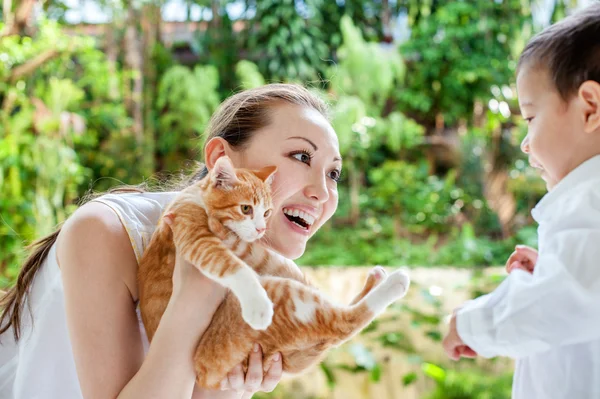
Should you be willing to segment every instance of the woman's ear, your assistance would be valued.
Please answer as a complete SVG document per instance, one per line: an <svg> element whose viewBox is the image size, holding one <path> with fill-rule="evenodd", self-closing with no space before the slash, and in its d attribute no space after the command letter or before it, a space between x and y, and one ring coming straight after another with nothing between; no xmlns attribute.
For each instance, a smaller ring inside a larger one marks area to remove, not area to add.
<svg viewBox="0 0 600 399"><path fill-rule="evenodd" d="M585 133L592 133L596 132L600 133L600 83L589 80L581 84L579 91L579 97L583 102L583 109L585 114L584 129Z"/></svg>
<svg viewBox="0 0 600 399"><path fill-rule="evenodd" d="M205 147L205 163L208 170L212 169L216 163L218 159L224 156L230 156L231 150L229 143L221 137L212 137L207 143Z"/></svg>

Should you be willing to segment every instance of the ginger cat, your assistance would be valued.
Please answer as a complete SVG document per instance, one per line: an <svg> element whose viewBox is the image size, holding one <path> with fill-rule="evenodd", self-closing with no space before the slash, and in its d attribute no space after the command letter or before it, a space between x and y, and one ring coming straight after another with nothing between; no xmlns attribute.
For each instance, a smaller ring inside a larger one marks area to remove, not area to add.
<svg viewBox="0 0 600 399"><path fill-rule="evenodd" d="M299 373L320 360L328 349L345 342L365 327L390 304L405 295L410 283L408 276L400 270L387 276L383 268L375 268L370 272L364 287L350 305L333 304L308 283L295 263L255 242L264 235L267 220L272 212L270 181L276 169L270 166L257 171L234 169L228 157L220 157L207 177L182 191L167 208L140 262L138 274L141 312L148 338L152 339L172 293L172 279L176 252L210 278L230 289L199 342L194 357L198 386L218 389L220 382L235 365L246 361L254 343L262 345L264 359L281 351L284 373ZM287 216L297 221L299 217Z"/></svg>

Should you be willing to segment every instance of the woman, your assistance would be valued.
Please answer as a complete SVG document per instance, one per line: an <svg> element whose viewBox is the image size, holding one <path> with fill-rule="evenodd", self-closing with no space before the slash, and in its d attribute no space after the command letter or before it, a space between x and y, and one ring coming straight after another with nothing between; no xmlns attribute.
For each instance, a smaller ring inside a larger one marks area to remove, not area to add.
<svg viewBox="0 0 600 399"><path fill-rule="evenodd" d="M225 295L225 289L205 277L191 265L178 260L173 279L173 294L152 343L148 346L137 308L137 263L162 211L175 194L167 193L108 194L89 202L76 211L57 232L40 241L21 271L16 286L7 293L0 306L5 308L0 325L0 398L250 398L255 391L272 391L280 379L282 366L280 354L274 354L276 360L263 378L262 357L259 347L249 354L250 364L245 376L239 364L222 383L222 391L204 391L194 386L195 375L192 360L193 350ZM303 254L307 241L334 213L338 202L337 183L342 168L337 137L327 118L326 104L301 86L277 84L238 93L224 102L212 118L204 151L206 166L194 175L189 184L203 177L220 156L228 155L235 166L255 169L274 164L279 168L273 184L275 215L270 218L264 245L293 260ZM283 213L283 209L304 211L316 219L308 229L294 223Z"/></svg>

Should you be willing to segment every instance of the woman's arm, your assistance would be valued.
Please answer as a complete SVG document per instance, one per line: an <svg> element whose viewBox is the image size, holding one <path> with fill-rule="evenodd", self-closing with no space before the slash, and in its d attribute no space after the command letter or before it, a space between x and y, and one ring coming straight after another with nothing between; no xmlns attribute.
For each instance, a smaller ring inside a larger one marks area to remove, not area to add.
<svg viewBox="0 0 600 399"><path fill-rule="evenodd" d="M175 279L175 291L150 347L148 355L144 358L137 316L135 311L137 263L127 233L115 213L103 204L89 203L76 212L64 226L58 238L57 257L62 271L68 327L82 393L85 398L190 398L193 392L195 375L192 360L192 355L199 338L207 327L214 312L223 298L224 290L196 271L180 269Z"/></svg>

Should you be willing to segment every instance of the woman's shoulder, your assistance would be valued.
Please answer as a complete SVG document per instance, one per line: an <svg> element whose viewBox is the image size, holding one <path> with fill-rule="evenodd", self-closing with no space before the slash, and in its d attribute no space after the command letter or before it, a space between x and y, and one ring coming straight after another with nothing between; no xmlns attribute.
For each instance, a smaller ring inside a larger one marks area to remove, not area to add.
<svg viewBox="0 0 600 399"><path fill-rule="evenodd" d="M57 238L56 249L57 260L62 274L86 276L93 279L97 276L110 277L124 281L133 295L137 297L137 285L136 281L137 263L135 254L129 236L118 215L105 204L95 201L91 201L77 209L64 224Z"/></svg>
<svg viewBox="0 0 600 399"><path fill-rule="evenodd" d="M115 213L124 227L126 231L134 251L137 261L139 262L146 247L156 227L163 212L168 205L175 197L177 193L173 192L160 192L156 193L148 192L143 193L129 193L109 194L96 198L91 202L99 202L105 205Z"/></svg>

